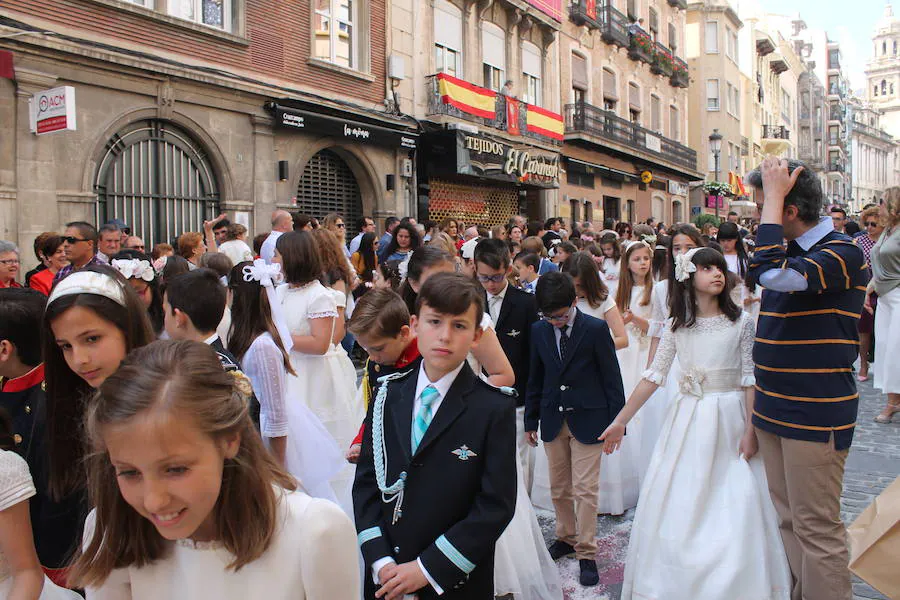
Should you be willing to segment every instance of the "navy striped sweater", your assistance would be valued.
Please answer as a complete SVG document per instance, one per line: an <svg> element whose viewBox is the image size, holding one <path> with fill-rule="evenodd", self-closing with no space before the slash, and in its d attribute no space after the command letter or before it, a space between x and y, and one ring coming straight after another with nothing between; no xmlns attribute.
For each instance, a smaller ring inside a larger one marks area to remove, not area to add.
<svg viewBox="0 0 900 600"><path fill-rule="evenodd" d="M793 269L807 280L808 288L801 292L780 292L768 289L763 292L753 355L755 365L756 389L753 423L758 428L786 438L825 442L833 435L836 449L841 450L850 447L856 422L859 398L852 366L858 355L859 341L857 328L869 276L861 249L846 235L835 231L827 234L806 251L793 240L784 247L782 225L764 224L759 227L755 252L750 264L749 274L757 281L771 269Z"/></svg>

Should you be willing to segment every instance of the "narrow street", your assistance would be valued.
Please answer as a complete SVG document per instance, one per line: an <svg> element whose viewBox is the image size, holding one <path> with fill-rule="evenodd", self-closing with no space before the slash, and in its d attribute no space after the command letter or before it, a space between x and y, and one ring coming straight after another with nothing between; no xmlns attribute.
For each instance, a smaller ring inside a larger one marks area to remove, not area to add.
<svg viewBox="0 0 900 600"><path fill-rule="evenodd" d="M873 420L885 404L884 396L873 389L871 380L859 385L861 397L858 425L846 467L842 500L842 516L848 526L900 473L900 418L890 425L879 425ZM565 600L616 600L620 599L629 534L634 510L621 517L602 516L598 518L598 562L600 569L600 585L593 588L583 588L578 583L578 564L573 557L559 561ZM854 600L888 600L884 596L858 578L854 578ZM552 512L538 510L539 519L548 543L552 541L554 524Z"/></svg>

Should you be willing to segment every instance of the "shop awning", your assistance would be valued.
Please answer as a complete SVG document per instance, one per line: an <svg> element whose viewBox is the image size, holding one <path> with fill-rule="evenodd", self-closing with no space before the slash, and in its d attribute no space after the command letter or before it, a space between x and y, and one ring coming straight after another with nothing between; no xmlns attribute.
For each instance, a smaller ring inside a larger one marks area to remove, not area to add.
<svg viewBox="0 0 900 600"><path fill-rule="evenodd" d="M402 127L393 128L388 126L373 124L354 119L286 106L277 102L271 102L266 105L275 115L276 126L285 129L328 135L358 144L401 148L415 151L418 145L418 133Z"/></svg>

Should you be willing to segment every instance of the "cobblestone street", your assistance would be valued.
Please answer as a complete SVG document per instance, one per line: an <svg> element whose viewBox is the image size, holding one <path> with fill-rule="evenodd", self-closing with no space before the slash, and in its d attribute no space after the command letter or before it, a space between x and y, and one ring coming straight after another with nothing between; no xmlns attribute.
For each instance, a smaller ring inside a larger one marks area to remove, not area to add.
<svg viewBox="0 0 900 600"><path fill-rule="evenodd" d="M842 499L842 516L848 526L900 473L900 418L890 425L879 425L873 420L883 407L886 398L873 388L870 380L859 385L861 399L857 429L846 466ZM566 600L619 600L621 593L625 557L634 510L621 517L602 516L598 518L598 562L600 573L600 585L593 588L583 588L578 583L578 567L575 558L558 561ZM886 598L864 582L854 577L854 600L886 600ZM552 541L554 522L552 511L537 511L546 540Z"/></svg>

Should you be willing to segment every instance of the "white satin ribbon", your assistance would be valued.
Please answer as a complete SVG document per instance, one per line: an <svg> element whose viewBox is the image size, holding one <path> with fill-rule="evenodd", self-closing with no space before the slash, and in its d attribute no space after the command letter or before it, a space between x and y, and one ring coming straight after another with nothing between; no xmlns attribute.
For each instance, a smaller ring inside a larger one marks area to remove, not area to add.
<svg viewBox="0 0 900 600"><path fill-rule="evenodd" d="M243 278L245 282L257 281L265 288L273 320L285 351L289 353L293 346L292 337L285 318L282 307L276 296L275 287L283 281L283 277L280 264L276 263L268 264L262 259L255 259L252 265L243 267Z"/></svg>
<svg viewBox="0 0 900 600"><path fill-rule="evenodd" d="M684 282L689 278L691 273L696 272L697 268L692 259L694 255L703 248L694 248L674 257L675 273L675 279L680 282Z"/></svg>

